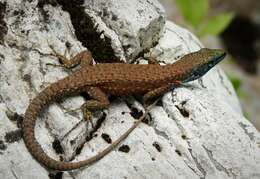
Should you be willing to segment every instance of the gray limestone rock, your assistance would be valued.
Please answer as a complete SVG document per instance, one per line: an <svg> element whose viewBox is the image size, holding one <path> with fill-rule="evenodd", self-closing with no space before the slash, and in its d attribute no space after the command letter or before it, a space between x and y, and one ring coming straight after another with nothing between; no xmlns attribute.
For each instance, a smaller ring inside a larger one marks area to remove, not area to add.
<svg viewBox="0 0 260 179"><path fill-rule="evenodd" d="M0 152L0 178L11 179L45 179L53 177L72 178L201 178L260 178L260 134L243 116L238 100L230 82L222 70L217 66L201 79L175 89L165 94L160 103L152 108L150 112L150 118L131 133L129 137L114 150L98 162L79 170L59 173L54 173L43 167L35 161L27 150L21 137L21 124L24 113L29 103L39 92L52 83L70 74L69 70L49 65L47 63L58 64L57 59L53 56L48 44L52 45L57 51L70 57L87 48L92 52L96 61L114 60L133 61L142 53L151 50L144 56L153 56L163 63L172 63L184 55L203 47L196 37L186 30L166 20L163 8L156 0L141 1L137 0L128 1L110 0L84 1L77 1L70 4L63 1L51 1L33 0L29 1L15 0L8 1L0 0ZM113 141L117 138L132 125L134 121L135 108L142 108L139 102L132 97L118 98L112 101L109 109L105 110L94 115L95 129L87 125L79 111L70 111L79 107L86 100L80 95L65 99L47 107L39 117L35 129L37 139L46 153L53 158L60 160L80 161L96 154L108 144L108 137Z"/></svg>

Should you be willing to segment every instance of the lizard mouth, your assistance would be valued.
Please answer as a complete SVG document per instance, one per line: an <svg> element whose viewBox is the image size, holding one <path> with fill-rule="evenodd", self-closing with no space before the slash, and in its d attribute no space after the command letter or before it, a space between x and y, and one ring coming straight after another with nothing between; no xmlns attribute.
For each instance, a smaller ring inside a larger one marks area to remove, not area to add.
<svg viewBox="0 0 260 179"><path fill-rule="evenodd" d="M212 58L208 64L209 67L211 68L217 64L225 58L226 54L227 53L221 50L218 55L216 55Z"/></svg>
<svg viewBox="0 0 260 179"><path fill-rule="evenodd" d="M197 79L204 75L205 74L212 68L225 58L226 54L227 53L222 50L219 50L212 58L208 63L201 66L196 70L194 72L195 79Z"/></svg>

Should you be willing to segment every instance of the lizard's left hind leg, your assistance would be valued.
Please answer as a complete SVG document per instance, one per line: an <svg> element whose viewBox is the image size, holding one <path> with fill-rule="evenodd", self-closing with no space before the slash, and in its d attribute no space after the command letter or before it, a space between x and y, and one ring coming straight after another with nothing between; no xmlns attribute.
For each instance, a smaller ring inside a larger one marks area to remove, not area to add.
<svg viewBox="0 0 260 179"><path fill-rule="evenodd" d="M92 113L93 111L100 110L108 107L109 105L109 101L106 95L100 88L96 87L87 87L86 90L87 94L89 95L91 99L86 101L81 107L80 107L83 113L83 117L86 121L91 123L93 128Z"/></svg>

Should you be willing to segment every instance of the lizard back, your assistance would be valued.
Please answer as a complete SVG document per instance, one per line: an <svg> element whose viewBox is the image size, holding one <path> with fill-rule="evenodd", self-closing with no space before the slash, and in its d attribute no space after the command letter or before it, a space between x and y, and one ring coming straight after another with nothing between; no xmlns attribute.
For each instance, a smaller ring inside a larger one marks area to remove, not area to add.
<svg viewBox="0 0 260 179"><path fill-rule="evenodd" d="M177 73L177 71L175 72L167 66L162 66L154 64L148 64L150 65L144 64L130 64L114 63L112 64L98 64L82 70L79 74L75 74L75 77L79 79L84 79L84 82L86 82L91 86L96 86L103 90L106 93L117 95L126 95L135 93L136 94L142 94L157 88L161 86L170 85L173 80L174 76L169 74Z"/></svg>

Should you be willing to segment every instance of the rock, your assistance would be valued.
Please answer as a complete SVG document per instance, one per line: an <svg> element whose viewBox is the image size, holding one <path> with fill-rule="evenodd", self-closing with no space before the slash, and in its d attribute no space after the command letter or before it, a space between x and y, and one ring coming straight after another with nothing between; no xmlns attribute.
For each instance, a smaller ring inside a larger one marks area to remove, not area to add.
<svg viewBox="0 0 260 179"><path fill-rule="evenodd" d="M131 133L129 137L114 150L102 159L94 164L79 170L55 173L43 167L35 161L27 150L21 137L21 122L25 111L31 99L51 83L68 75L69 71L62 68L46 65L49 63L58 64L57 59L51 55L50 44L61 54L68 50L67 57L72 56L86 48L90 49L97 61L134 61L141 53L151 49L145 56L153 56L163 63L172 63L183 55L199 49L203 46L190 32L170 22L165 23L164 11L156 0L143 1L133 0L129 4L119 0L109 0L87 1L83 4L79 1L71 1L73 6L65 1L23 1L19 0L7 1L0 0L0 23L1 27L0 38L0 178L72 178L260 178L260 155L260 145L259 134L256 130L243 116L235 93L228 79L220 68L216 67L201 79L170 91L163 96L161 102L151 109L150 118ZM117 98L112 101L108 110L96 113L94 119L95 129L87 125L79 111L69 111L78 108L85 99L81 96L65 99L50 106L40 115L35 128L37 139L46 153L57 160L66 160L79 161L96 154L130 127L135 120L136 113L140 107L140 103L132 97ZM119 25L124 23L124 29Z"/></svg>

